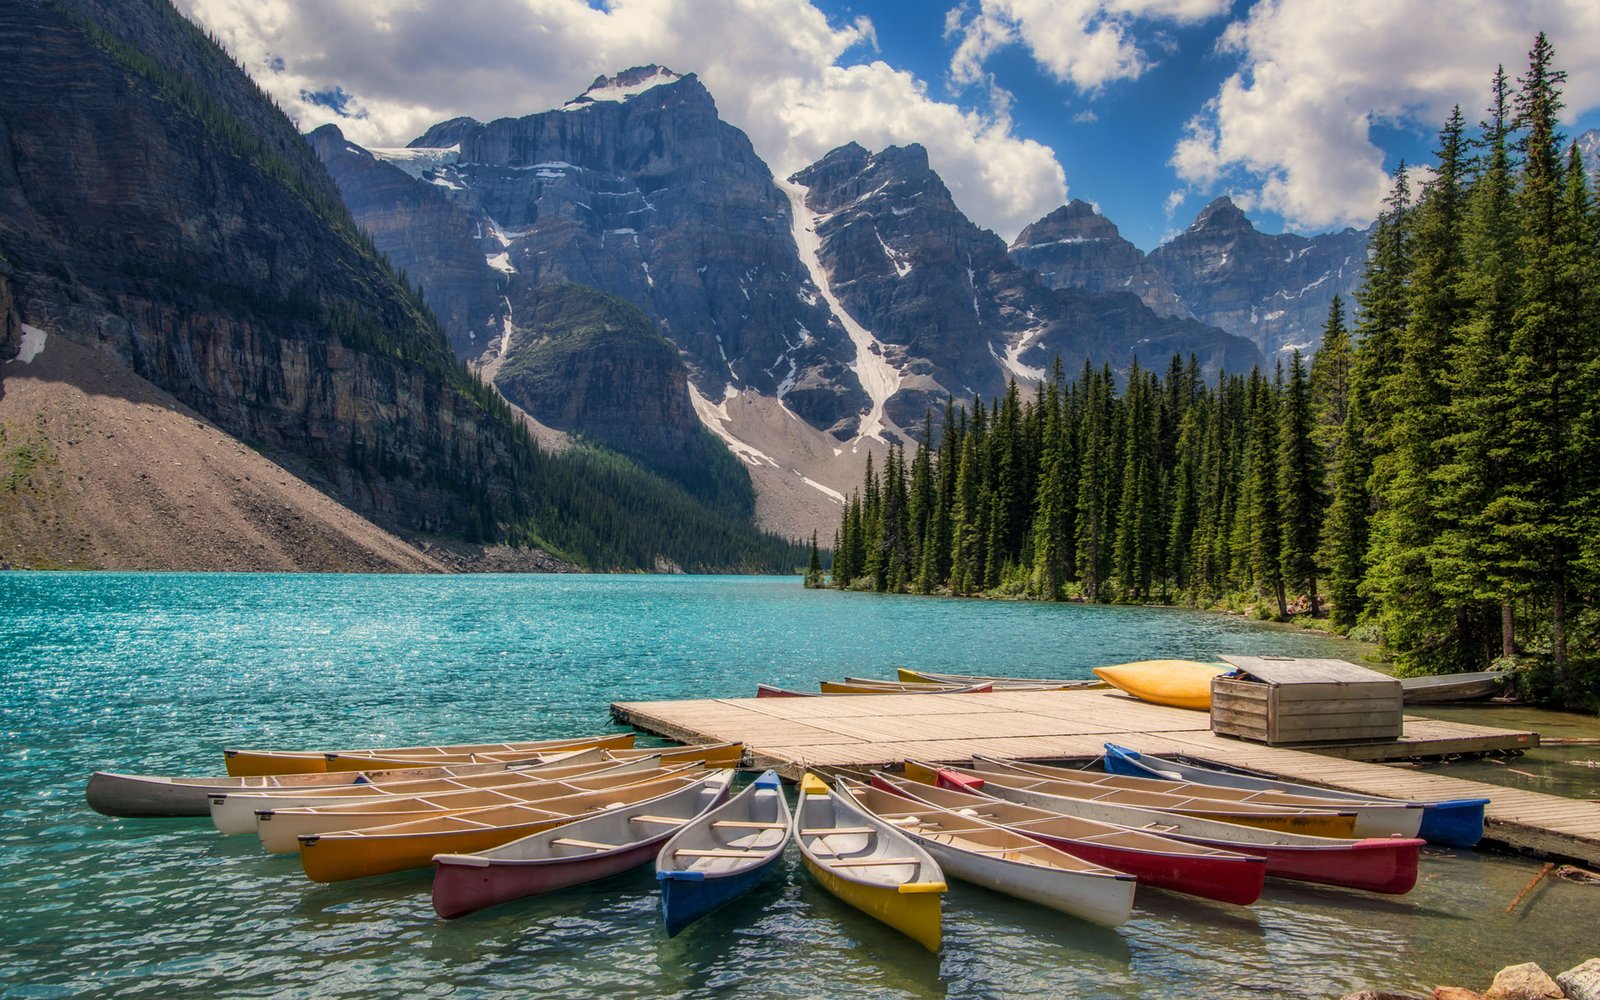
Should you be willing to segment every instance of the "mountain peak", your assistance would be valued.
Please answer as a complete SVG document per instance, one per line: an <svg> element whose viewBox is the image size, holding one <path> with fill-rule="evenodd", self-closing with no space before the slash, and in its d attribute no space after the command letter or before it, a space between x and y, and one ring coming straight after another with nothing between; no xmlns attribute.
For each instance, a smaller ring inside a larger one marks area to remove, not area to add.
<svg viewBox="0 0 1600 1000"><path fill-rule="evenodd" d="M1030 247L1056 243L1067 243L1121 239L1116 225L1097 211L1093 205L1079 199L1074 199L1026 227L1019 235L1012 248Z"/></svg>
<svg viewBox="0 0 1600 1000"><path fill-rule="evenodd" d="M1189 228L1190 232L1205 230L1241 230L1254 229L1247 216L1227 195L1215 199L1200 212L1195 221Z"/></svg>
<svg viewBox="0 0 1600 1000"><path fill-rule="evenodd" d="M565 105L563 109L570 110L585 107L600 102L624 102L633 97L659 86L675 83L687 77L661 66L651 64L629 68L613 76L599 75L583 93Z"/></svg>

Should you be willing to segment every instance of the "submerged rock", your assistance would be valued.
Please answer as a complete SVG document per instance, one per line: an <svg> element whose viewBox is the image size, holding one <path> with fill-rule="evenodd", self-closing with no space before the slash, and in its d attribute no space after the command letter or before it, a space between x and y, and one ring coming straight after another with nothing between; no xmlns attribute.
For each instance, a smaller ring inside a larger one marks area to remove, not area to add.
<svg viewBox="0 0 1600 1000"><path fill-rule="evenodd" d="M1452 986L1439 986L1434 989L1433 1000L1483 1000L1483 996L1476 992L1465 988Z"/></svg>

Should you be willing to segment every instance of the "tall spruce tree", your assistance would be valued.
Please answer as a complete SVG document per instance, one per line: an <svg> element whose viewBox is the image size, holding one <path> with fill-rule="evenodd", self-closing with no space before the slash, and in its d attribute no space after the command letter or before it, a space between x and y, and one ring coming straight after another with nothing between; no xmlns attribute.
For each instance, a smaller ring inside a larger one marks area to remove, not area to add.
<svg viewBox="0 0 1600 1000"><path fill-rule="evenodd" d="M1279 511L1282 524L1280 558L1281 575L1287 589L1307 595L1313 617L1321 612L1317 588L1319 539L1326 508L1323 457L1314 437L1316 425L1308 376L1301 354L1295 350L1284 396L1276 462L1278 471Z"/></svg>

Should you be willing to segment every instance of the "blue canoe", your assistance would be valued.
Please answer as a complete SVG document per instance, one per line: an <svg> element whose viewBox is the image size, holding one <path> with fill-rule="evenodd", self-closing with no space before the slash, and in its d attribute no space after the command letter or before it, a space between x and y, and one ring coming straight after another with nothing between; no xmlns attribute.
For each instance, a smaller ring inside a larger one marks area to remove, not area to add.
<svg viewBox="0 0 1600 1000"><path fill-rule="evenodd" d="M673 937L694 921L753 888L775 869L790 838L791 813L776 772L769 769L730 801L686 825L664 844L657 858L656 876L660 885L662 910L668 935Z"/></svg>
<svg viewBox="0 0 1600 1000"><path fill-rule="evenodd" d="M1267 789L1332 798L1405 803L1409 800L1388 799L1268 778L1228 767L1208 760L1180 755L1160 757L1108 743L1105 747L1104 767L1109 773L1204 783L1228 788ZM1482 838L1484 827L1484 810L1490 799L1481 798L1419 803L1425 808L1418 836L1434 844L1471 848Z"/></svg>

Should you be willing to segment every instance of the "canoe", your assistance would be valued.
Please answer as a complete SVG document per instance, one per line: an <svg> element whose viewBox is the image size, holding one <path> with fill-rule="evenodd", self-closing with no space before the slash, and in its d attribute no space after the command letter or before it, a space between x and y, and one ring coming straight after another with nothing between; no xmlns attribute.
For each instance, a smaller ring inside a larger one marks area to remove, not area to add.
<svg viewBox="0 0 1600 1000"><path fill-rule="evenodd" d="M476 853L599 812L635 803L702 780L703 774L697 769L656 783L593 792L530 804L503 805L426 818L380 827L300 837L300 860L307 877L318 882L333 882L428 866L436 853Z"/></svg>
<svg viewBox="0 0 1600 1000"><path fill-rule="evenodd" d="M1484 700L1499 694L1509 681L1509 674L1499 671L1476 672L1399 678L1404 704L1432 704Z"/></svg>
<svg viewBox="0 0 1600 1000"><path fill-rule="evenodd" d="M907 761L907 778L987 795L1057 813L1091 819L1159 834L1164 837L1265 857L1269 876L1397 895L1411 891L1417 881L1419 848L1426 842L1417 838L1352 839L1314 836L1276 831L1101 801L1065 797L1031 789L1008 786L989 779L998 777L960 768L936 767Z"/></svg>
<svg viewBox="0 0 1600 1000"><path fill-rule="evenodd" d="M420 767L462 762L479 763L496 762L508 764L521 764L546 758L550 751L546 749L528 749L519 747L506 750L479 750L455 752L453 748L445 747L431 753L427 749L393 750L367 752L337 751L325 753L325 767L328 772L361 770L377 767ZM586 745L599 747L604 750L631 750L634 741L631 733L628 738L597 744L590 740Z"/></svg>
<svg viewBox="0 0 1600 1000"><path fill-rule="evenodd" d="M744 746L740 741L668 747L640 747L606 750L605 755L611 759L621 761L633 760L649 757L657 758L664 764L699 762L714 768L738 768L742 761Z"/></svg>
<svg viewBox="0 0 1600 1000"><path fill-rule="evenodd" d="M1093 672L1104 681L1135 698L1149 703L1179 708L1206 711L1211 707L1211 678L1233 669L1226 666L1183 660L1150 660L1093 668Z"/></svg>
<svg viewBox="0 0 1600 1000"><path fill-rule="evenodd" d="M724 769L675 790L524 837L495 848L471 853L436 853L431 903L441 918L451 919L506 902L595 881L644 865L657 856L663 842L689 822L725 802L734 772Z"/></svg>
<svg viewBox="0 0 1600 1000"><path fill-rule="evenodd" d="M1107 684L1097 679L1044 679L939 673L902 667L897 670L899 680L906 683L969 684L992 683L996 690L1061 690L1103 688Z"/></svg>
<svg viewBox="0 0 1600 1000"><path fill-rule="evenodd" d="M793 834L808 872L827 890L842 901L879 920L937 953L942 943L942 895L947 889L941 869L931 856L904 833L870 815L846 797L832 794L822 779L808 772L803 776L793 817Z"/></svg>
<svg viewBox="0 0 1600 1000"><path fill-rule="evenodd" d="M1186 780L1233 788L1272 789L1339 800L1378 801L1420 806L1422 810L1421 824L1415 835L1435 844L1462 847L1473 847L1483 836L1485 806L1491 801L1486 798L1417 802L1401 799L1387 799L1276 779L1228 768L1212 761L1184 756L1155 756L1107 743L1105 764L1107 771Z"/></svg>
<svg viewBox="0 0 1600 1000"><path fill-rule="evenodd" d="M494 788L573 778L612 771L623 764L604 759L596 750L596 759L575 764L544 764L464 774L345 784L341 786L250 790L213 793L209 796L209 811L214 826L223 834L256 833L258 814L262 811L312 806L328 806L457 790ZM386 773L392 776L414 775L419 770L431 771L435 769L402 769Z"/></svg>
<svg viewBox="0 0 1600 1000"><path fill-rule="evenodd" d="M501 754L533 754L594 747L609 748L632 747L635 738L633 733L626 733L517 743L488 743L441 746L379 748L339 751L289 751L224 749L227 773L231 776L321 773L331 770L360 770L364 767L329 767L329 756L355 758L363 755L380 759L374 766L391 766L387 758L398 758L402 763L392 766L420 766L491 762L474 759L474 755Z"/></svg>
<svg viewBox="0 0 1600 1000"><path fill-rule="evenodd" d="M865 680L859 677L858 680L825 680L819 683L824 694L984 694L994 691L994 685L911 685L893 680Z"/></svg>
<svg viewBox="0 0 1600 1000"><path fill-rule="evenodd" d="M971 793L914 782L879 771L873 774L873 785L884 790L992 823L1089 861L1136 876L1140 884L1239 905L1249 905L1259 898L1267 871L1267 861L1260 856L1196 844L1094 820L1068 816Z"/></svg>
<svg viewBox="0 0 1600 1000"><path fill-rule="evenodd" d="M1103 926L1115 927L1129 920L1137 884L1134 875L1118 872L977 818L927 803L918 803L877 787L841 778L835 785L835 796L848 797L857 805L906 834L934 859L945 874Z"/></svg>
<svg viewBox="0 0 1600 1000"><path fill-rule="evenodd" d="M430 777L450 777L504 771L509 765L495 763L445 766L427 769L404 768L361 772L319 773L275 775L189 777L136 775L96 771L90 778L85 794L90 807L104 815L119 817L173 817L206 816L210 814L210 796L219 794L258 793L312 789L346 789L353 785ZM601 750L592 749L546 758L554 762L573 762L601 758Z"/></svg>
<svg viewBox="0 0 1600 1000"><path fill-rule="evenodd" d="M630 763L619 765L633 770L593 776L429 795L388 797L364 802L318 806L291 806L261 810L256 814L257 830L263 848L272 853L289 853L299 850L302 836L351 831L392 825L433 816L452 815L497 805L524 804L542 808L544 802L591 792L632 787L686 775L699 776L705 772L699 764L675 765L670 768L646 767Z"/></svg>
<svg viewBox="0 0 1600 1000"><path fill-rule="evenodd" d="M1019 769L1004 762L979 758L972 762L972 771L993 782L1038 791L1057 796L1125 805L1258 828L1316 836L1349 837L1354 829L1355 812L1329 809L1230 802L1183 793L1166 793L1134 789L1107 788L1060 778L1045 777Z"/></svg>
<svg viewBox="0 0 1600 1000"><path fill-rule="evenodd" d="M685 824L664 843L656 859L656 877L660 885L661 909L668 937L675 936L694 921L754 888L775 870L791 836L792 816L777 773L770 769L725 804Z"/></svg>
<svg viewBox="0 0 1600 1000"><path fill-rule="evenodd" d="M1420 805L1351 797L1332 797L1273 789L1248 789L1224 787L1212 783L1138 775L1127 775L1120 772L1105 773L1016 761L1002 761L980 755L974 758L974 770L987 770L991 767L1103 788L1116 788L1184 795L1230 803L1247 803L1279 807L1302 808L1354 813L1354 821L1349 836L1358 838L1396 836L1410 838L1418 835L1423 813Z"/></svg>

